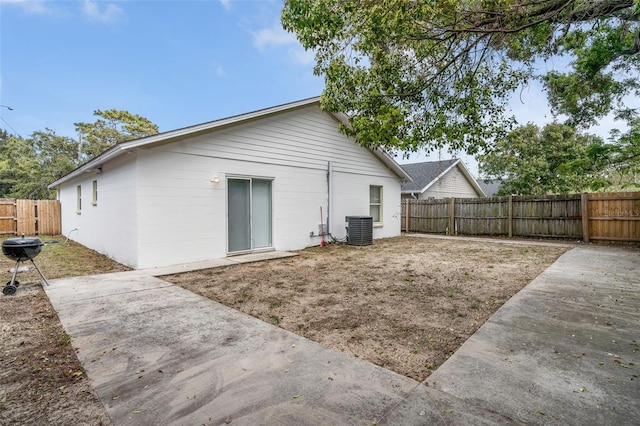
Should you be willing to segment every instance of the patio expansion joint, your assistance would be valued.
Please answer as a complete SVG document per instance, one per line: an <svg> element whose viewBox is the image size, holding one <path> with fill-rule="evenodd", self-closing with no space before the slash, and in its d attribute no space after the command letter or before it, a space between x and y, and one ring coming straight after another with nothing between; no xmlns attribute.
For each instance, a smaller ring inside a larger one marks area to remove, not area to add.
<svg viewBox="0 0 640 426"><path fill-rule="evenodd" d="M132 294L152 291L155 290L162 289L170 287L174 287L174 285L163 280L163 285L160 285L149 288L133 290L125 291L117 293L110 293L92 297L82 298L75 299L73 302L77 302L95 300L103 299L115 296L120 296L128 294Z"/></svg>

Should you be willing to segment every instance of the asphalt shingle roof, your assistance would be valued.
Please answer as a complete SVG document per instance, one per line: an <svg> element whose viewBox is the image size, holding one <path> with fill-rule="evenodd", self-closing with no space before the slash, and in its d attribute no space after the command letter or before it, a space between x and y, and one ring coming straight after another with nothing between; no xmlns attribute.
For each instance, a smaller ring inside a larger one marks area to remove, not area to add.
<svg viewBox="0 0 640 426"><path fill-rule="evenodd" d="M429 184L434 181L437 177L459 160L457 159L452 159L448 160L434 161L400 165L413 179L413 182L407 182L402 185L401 190L404 191L414 191L419 192Z"/></svg>
<svg viewBox="0 0 640 426"><path fill-rule="evenodd" d="M501 182L498 180L491 180L477 179L478 184L486 195L488 197L492 197L496 195L499 190L501 186Z"/></svg>

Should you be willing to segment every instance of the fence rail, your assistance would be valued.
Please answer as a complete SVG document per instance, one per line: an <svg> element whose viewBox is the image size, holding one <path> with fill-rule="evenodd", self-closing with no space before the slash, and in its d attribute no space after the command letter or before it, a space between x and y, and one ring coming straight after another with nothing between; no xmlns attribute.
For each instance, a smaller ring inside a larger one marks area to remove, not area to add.
<svg viewBox="0 0 640 426"><path fill-rule="evenodd" d="M625 242L640 242L640 192L621 193L573 194L541 196L515 196L463 199L454 198L430 200L404 200L402 204L402 230L408 232L443 233L447 234L519 237L582 239L586 242L594 240Z"/></svg>
<svg viewBox="0 0 640 426"><path fill-rule="evenodd" d="M11 199L0 199L0 234L5 235L56 235L61 233L61 215L60 202L56 200L33 200Z"/></svg>

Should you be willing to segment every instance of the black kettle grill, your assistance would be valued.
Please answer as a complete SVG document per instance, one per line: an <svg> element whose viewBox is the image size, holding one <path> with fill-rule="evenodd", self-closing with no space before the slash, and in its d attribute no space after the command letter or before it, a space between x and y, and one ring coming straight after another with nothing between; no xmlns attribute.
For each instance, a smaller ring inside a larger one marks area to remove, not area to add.
<svg viewBox="0 0 640 426"><path fill-rule="evenodd" d="M21 262L30 261L43 279L44 283L48 285L48 282L33 260L38 255L45 244L39 238L33 237L24 237L24 235L20 238L12 238L5 240L2 244L2 250L4 255L9 258L16 261L16 265L13 269L12 279L5 285L2 291L4 295L14 295L20 283L15 279Z"/></svg>

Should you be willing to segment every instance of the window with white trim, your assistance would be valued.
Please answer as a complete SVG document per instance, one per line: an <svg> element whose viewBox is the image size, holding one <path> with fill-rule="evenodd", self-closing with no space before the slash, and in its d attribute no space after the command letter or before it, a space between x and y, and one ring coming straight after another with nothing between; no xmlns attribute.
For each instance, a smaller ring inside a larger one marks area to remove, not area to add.
<svg viewBox="0 0 640 426"><path fill-rule="evenodd" d="M370 215L374 224L381 224L383 219L382 215L383 197L383 191L382 186L376 186L372 185L370 188Z"/></svg>
<svg viewBox="0 0 640 426"><path fill-rule="evenodd" d="M92 205L95 206L97 205L98 197L98 184L97 180L94 180L92 183Z"/></svg>
<svg viewBox="0 0 640 426"><path fill-rule="evenodd" d="M76 209L77 213L81 213L82 205L82 194L81 185L77 185L77 202Z"/></svg>

